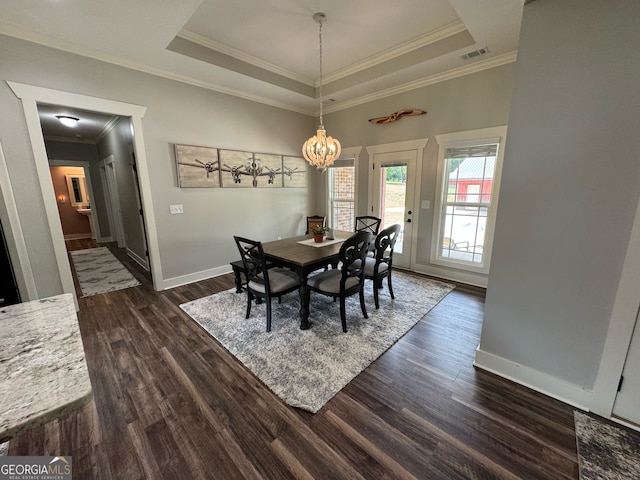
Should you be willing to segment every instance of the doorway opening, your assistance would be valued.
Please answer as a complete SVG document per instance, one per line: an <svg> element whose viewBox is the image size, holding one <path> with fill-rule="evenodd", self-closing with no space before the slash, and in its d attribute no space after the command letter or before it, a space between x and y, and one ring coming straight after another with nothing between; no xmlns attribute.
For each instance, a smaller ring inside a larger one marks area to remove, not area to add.
<svg viewBox="0 0 640 480"><path fill-rule="evenodd" d="M142 211L147 229L140 235L146 238L149 267L152 273L153 289L161 290L162 280L157 234L154 217L148 168L142 133L142 118L146 110L145 107L39 87L11 82L7 82L15 94L22 102L33 151L48 224L51 234L54 253L60 276L63 292L70 293L76 297L76 293L62 230L49 170L48 156L38 110L38 105L58 105L130 119L126 126L131 130L132 139L131 146L135 155L142 205ZM31 272L31 267L28 263L20 267ZM135 199L126 205L136 205ZM100 220L100 228L104 228L105 223ZM93 185L94 189L99 184L94 181ZM135 190L130 194L135 198ZM128 169L133 168L127 163Z"/></svg>

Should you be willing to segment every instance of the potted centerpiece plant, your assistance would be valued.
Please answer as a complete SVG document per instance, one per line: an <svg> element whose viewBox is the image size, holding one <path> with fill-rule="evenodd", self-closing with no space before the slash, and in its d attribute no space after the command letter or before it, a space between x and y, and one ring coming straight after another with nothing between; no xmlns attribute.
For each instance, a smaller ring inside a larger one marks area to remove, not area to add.
<svg viewBox="0 0 640 480"><path fill-rule="evenodd" d="M317 225L313 227L312 228L311 232L313 235L314 240L317 244L322 242L324 238L324 234L328 231L328 228L322 225Z"/></svg>

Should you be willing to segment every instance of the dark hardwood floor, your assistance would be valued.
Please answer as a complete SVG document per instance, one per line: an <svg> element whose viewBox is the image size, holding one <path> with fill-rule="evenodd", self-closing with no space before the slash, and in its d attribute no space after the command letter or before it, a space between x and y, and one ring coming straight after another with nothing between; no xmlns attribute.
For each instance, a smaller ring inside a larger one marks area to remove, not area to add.
<svg viewBox="0 0 640 480"><path fill-rule="evenodd" d="M286 406L177 306L182 303L234 287L231 274L160 292L153 291L149 275L141 269L118 248L108 246L142 282L141 286L80 299L79 318L95 399L77 412L29 431L10 442L9 455L73 455L74 479L427 479L578 479L578 469L572 407L472 367L475 351L479 342L484 300L481 290L459 286L398 342L340 392L317 415ZM85 247L81 242L68 248Z"/></svg>

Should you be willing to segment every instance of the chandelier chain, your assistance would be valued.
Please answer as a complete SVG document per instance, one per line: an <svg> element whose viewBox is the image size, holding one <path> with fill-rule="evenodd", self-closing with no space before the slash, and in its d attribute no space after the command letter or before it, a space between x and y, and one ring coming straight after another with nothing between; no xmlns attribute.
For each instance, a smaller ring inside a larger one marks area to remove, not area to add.
<svg viewBox="0 0 640 480"><path fill-rule="evenodd" d="M320 109L320 126L323 126L323 52L322 33L323 21L319 21L319 29L320 63L319 61L320 69L320 83L319 87Z"/></svg>
<svg viewBox="0 0 640 480"><path fill-rule="evenodd" d="M319 24L319 50L320 58L319 67L320 73L318 93L320 101L320 123L315 135L308 139L303 145L302 149L303 157L312 165L324 172L340 156L341 150L340 142L335 138L326 135L326 131L323 124L323 23L327 17L322 13L318 12L313 15L313 19Z"/></svg>

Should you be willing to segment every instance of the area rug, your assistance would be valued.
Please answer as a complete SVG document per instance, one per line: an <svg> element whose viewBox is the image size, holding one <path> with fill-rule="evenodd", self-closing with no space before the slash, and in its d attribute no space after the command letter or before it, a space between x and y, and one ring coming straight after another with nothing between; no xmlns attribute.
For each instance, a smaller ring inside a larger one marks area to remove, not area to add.
<svg viewBox="0 0 640 480"><path fill-rule="evenodd" d="M451 285L400 272L394 273L393 282L395 301L390 298L386 285L380 292L380 310L375 310L371 282L367 280L365 296L369 319L363 318L357 294L349 298L346 303L347 333L343 333L340 320L339 302L334 303L330 297L312 293L310 304L310 330L300 330L299 297L296 291L284 296L281 303L273 301L272 332L266 333L266 305L253 305L250 318L245 320L246 304L246 293L239 294L233 289L184 304L179 306L216 339L277 395L289 405L315 413L357 375L389 348L453 289Z"/></svg>
<svg viewBox="0 0 640 480"><path fill-rule="evenodd" d="M140 282L134 278L132 274L120 263L107 247L99 247L70 252L83 296L84 297L113 291L140 285Z"/></svg>
<svg viewBox="0 0 640 480"><path fill-rule="evenodd" d="M580 480L640 480L640 433L620 426L616 426L574 410L574 416L578 453L580 476Z"/></svg>

